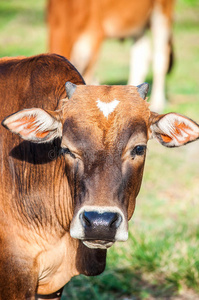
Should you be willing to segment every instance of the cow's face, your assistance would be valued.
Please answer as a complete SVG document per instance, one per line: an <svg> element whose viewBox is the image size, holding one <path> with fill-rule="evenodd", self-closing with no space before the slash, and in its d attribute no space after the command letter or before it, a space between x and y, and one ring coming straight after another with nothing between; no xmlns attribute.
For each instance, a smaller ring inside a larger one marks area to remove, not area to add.
<svg viewBox="0 0 199 300"><path fill-rule="evenodd" d="M64 156L69 184L74 202L74 214L70 228L70 233L72 237L82 240L85 245L91 248L108 248L116 241L125 241L128 236L128 229L127 222L131 217L134 211L136 198L140 188L143 172L147 142L149 138L154 137L165 146L172 147L179 146L199 138L199 128L197 124L185 117L175 114L160 115L150 112L147 103L144 99L149 85L145 84L139 87L127 86L74 86L67 82L66 87L69 98L60 103L60 110L56 112L47 112L40 109L30 109L21 111L5 119L3 125L12 131L19 134L25 139L35 142L47 142L58 136L61 138L61 151Z"/></svg>
<svg viewBox="0 0 199 300"><path fill-rule="evenodd" d="M74 201L75 205L74 216L71 224L70 231L72 237L80 239L89 247L96 248L106 248L112 245L115 240L124 241L128 238L127 220L132 216L134 210L136 197L139 191L142 177L148 137L148 125L150 113L147 103L140 96L136 87L106 86L78 86L72 97L64 103L62 108L63 116L62 151L66 153L64 156L72 177L71 184L74 191Z"/></svg>

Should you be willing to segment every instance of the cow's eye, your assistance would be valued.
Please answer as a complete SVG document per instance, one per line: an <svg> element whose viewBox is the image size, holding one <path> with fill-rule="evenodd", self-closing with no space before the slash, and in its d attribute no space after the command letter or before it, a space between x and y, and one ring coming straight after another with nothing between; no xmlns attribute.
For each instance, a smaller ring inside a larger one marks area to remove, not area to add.
<svg viewBox="0 0 199 300"><path fill-rule="evenodd" d="M141 156L145 154L146 150L146 145L138 145L131 151L131 155L132 157L133 158L138 155L139 156Z"/></svg>
<svg viewBox="0 0 199 300"><path fill-rule="evenodd" d="M68 154L69 155L73 158L75 159L76 157L70 150L69 148L61 148L60 151L60 155Z"/></svg>

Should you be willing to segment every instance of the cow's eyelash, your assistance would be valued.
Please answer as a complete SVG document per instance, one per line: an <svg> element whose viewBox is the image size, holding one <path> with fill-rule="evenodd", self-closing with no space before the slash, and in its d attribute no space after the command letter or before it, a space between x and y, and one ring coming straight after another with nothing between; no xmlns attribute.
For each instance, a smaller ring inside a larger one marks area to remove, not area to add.
<svg viewBox="0 0 199 300"><path fill-rule="evenodd" d="M74 159L77 157L71 152L69 148L61 148L60 151L60 155L65 155L63 154L69 155Z"/></svg>

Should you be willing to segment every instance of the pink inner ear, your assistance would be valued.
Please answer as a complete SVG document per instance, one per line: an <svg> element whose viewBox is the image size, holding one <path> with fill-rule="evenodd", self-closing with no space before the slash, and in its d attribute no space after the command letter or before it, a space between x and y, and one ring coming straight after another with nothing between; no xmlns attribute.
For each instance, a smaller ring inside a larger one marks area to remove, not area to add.
<svg viewBox="0 0 199 300"><path fill-rule="evenodd" d="M14 121L14 122L11 123L9 127L13 130L16 130L23 136L27 136L31 133L35 131L35 136L38 138L42 138L46 137L49 133L49 131L40 132L36 132L39 127L40 126L36 126L36 117L32 116L30 117L26 116L22 118ZM18 130L17 129L22 126L23 126L21 130Z"/></svg>
<svg viewBox="0 0 199 300"><path fill-rule="evenodd" d="M49 133L49 131L40 132L36 132L39 127L40 126L35 126L35 124L36 118L32 116L30 118L26 117L22 117L24 118L20 119L21 123L20 125L25 125L24 130L21 131L21 135L27 136L29 134L35 131L35 136L38 138L42 138L46 137Z"/></svg>
<svg viewBox="0 0 199 300"><path fill-rule="evenodd" d="M165 134L161 134L161 139L162 137L163 142L167 143L171 143L174 137L175 140L176 139L177 140L179 144L185 143L189 141L191 136L194 136L190 134L191 130L191 128L189 126L182 122L178 122L177 119L174 123L174 127L173 125L172 130L170 133L173 138ZM184 133L186 134L183 134Z"/></svg>
<svg viewBox="0 0 199 300"><path fill-rule="evenodd" d="M35 124L33 124L36 120L36 118L32 116L30 118L28 117L24 117L16 121L22 123L19 125L23 125L27 124L26 128L30 128Z"/></svg>
<svg viewBox="0 0 199 300"><path fill-rule="evenodd" d="M163 142L168 143L170 143L172 140L172 138L167 135L165 135L161 134L161 139L162 137Z"/></svg>
<svg viewBox="0 0 199 300"><path fill-rule="evenodd" d="M23 129L31 129L36 126L35 125L36 118L32 116L30 118L26 116L20 119L18 119L9 123L8 122L9 126L8 126L11 130L15 130L19 131L17 129L22 126L25 128Z"/></svg>
<svg viewBox="0 0 199 300"><path fill-rule="evenodd" d="M43 138L47 136L48 135L50 131L47 131L43 132L38 132L35 134L37 138Z"/></svg>
<svg viewBox="0 0 199 300"><path fill-rule="evenodd" d="M180 123L177 121L175 121L174 126L175 126L176 132L177 134L181 134L180 130L184 130L182 131L187 132L187 129L189 131L192 129L184 123L180 122Z"/></svg>
<svg viewBox="0 0 199 300"><path fill-rule="evenodd" d="M190 137L194 137L194 134L191 134L192 130L189 126L182 122L175 121L174 126L175 124L175 134L176 132L175 136L178 142L181 143L188 143L186 142L190 141ZM179 135L182 138L178 139ZM183 131L185 134L187 135L183 135Z"/></svg>

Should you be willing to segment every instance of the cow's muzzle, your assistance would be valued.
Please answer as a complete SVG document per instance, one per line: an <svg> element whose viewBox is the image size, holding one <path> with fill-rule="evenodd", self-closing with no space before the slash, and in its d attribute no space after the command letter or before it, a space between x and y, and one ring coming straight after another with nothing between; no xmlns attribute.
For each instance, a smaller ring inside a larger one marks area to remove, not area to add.
<svg viewBox="0 0 199 300"><path fill-rule="evenodd" d="M70 233L72 237L82 240L85 245L90 248L97 248L106 249L113 245L114 241L123 241L127 240L128 236L127 221L126 222L124 216L119 208L115 207L96 207L89 206L85 207L82 207L73 220L71 224Z"/></svg>
<svg viewBox="0 0 199 300"><path fill-rule="evenodd" d="M85 234L85 238L88 240L92 240L97 238L99 240L113 241L115 239L116 229L118 228L122 221L122 216L115 212L108 212L100 213L96 211L85 211L80 214L80 221L84 229Z"/></svg>

